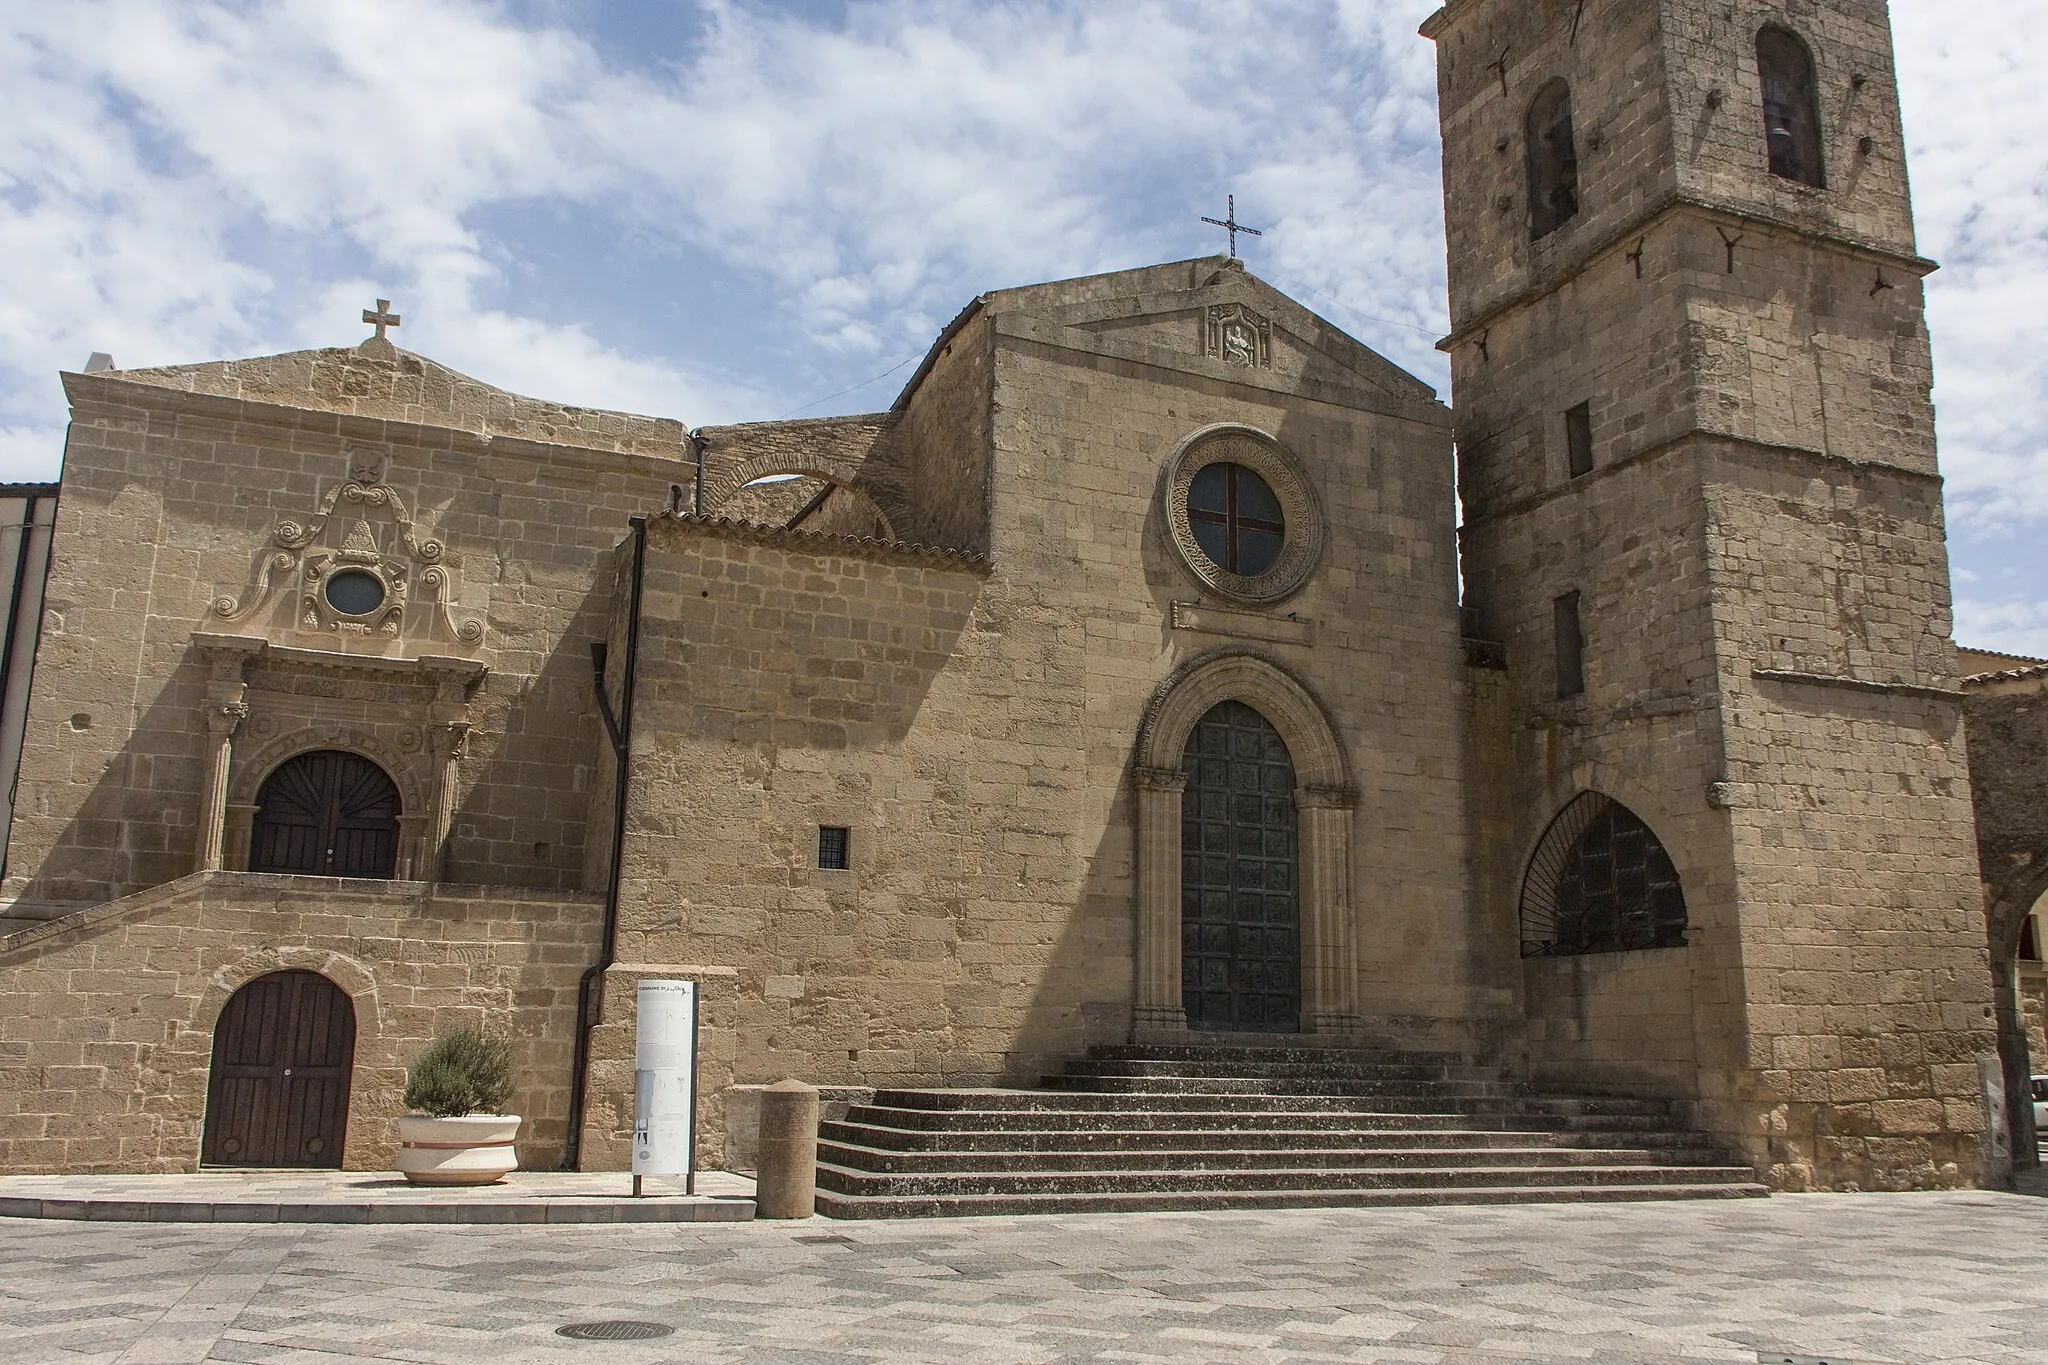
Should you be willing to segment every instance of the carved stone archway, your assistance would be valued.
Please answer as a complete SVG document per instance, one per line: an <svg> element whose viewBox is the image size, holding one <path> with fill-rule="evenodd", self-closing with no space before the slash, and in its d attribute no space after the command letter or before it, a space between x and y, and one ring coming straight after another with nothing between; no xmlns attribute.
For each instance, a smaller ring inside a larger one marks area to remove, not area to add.
<svg viewBox="0 0 2048 1365"><path fill-rule="evenodd" d="M374 1145L392 1107L389 1097L404 1085L404 1070L392 1055L382 1015L379 985L373 970L361 960L338 951L301 944L284 944L242 953L208 973L193 1011L164 1050L164 1066L178 1100L177 1111L191 1116L186 1126L190 1168L197 1170L213 1042L220 1015L234 994L252 981L274 972L294 970L315 972L329 980L349 997L355 1011L356 1061L351 1083L346 1150L362 1151Z"/></svg>
<svg viewBox="0 0 2048 1365"><path fill-rule="evenodd" d="M448 833L442 820L430 821L430 814L444 810L445 800L428 805L411 756L361 728L341 726L315 726L293 730L252 751L237 767L228 787L223 841L231 869L242 870L248 867L251 833L256 811L255 798L264 780L282 764L304 753L330 749L354 752L377 763L396 785L401 803L399 851L395 876L400 880L439 878L439 853Z"/></svg>
<svg viewBox="0 0 2048 1365"><path fill-rule="evenodd" d="M1136 994L1132 1035L1137 1042L1182 1039L1189 1033L1181 995L1181 796L1187 781L1182 757L1189 734L1205 714L1224 701L1241 701L1268 719L1286 743L1296 770L1295 804L1300 815L1303 1031L1318 1034L1353 1035L1359 1030L1355 933L1350 882L1351 828L1357 795L1349 763L1325 709L1302 681L1283 665L1254 651L1228 647L1195 656L1173 672L1156 690L1140 726L1132 772L1137 799Z"/></svg>

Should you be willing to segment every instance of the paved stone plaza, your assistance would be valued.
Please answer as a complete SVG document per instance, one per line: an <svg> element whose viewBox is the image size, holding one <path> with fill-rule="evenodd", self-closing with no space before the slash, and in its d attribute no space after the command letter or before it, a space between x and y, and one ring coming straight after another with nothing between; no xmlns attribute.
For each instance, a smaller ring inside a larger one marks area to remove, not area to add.
<svg viewBox="0 0 2048 1365"><path fill-rule="evenodd" d="M0 1251L9 1265L0 1305L8 1361L122 1362L384 1360L431 1362L840 1362L1293 1361L1749 1363L1791 1355L1841 1362L2039 1362L2048 1358L2048 1203L2020 1195L1969 1193L1797 1196L1734 1202L1228 1214L551 1228L215 1226L0 1220ZM556 1334L566 1324L613 1318L667 1323L674 1334L645 1343L579 1342Z"/></svg>

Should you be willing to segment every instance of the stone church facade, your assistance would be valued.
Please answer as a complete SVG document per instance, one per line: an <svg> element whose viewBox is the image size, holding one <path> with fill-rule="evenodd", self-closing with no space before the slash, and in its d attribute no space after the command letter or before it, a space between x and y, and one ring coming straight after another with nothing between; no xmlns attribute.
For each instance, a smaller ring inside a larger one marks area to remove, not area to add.
<svg viewBox="0 0 2048 1365"><path fill-rule="evenodd" d="M527 1166L621 1167L630 1124L633 983L682 974L704 985L703 1158L718 1163L747 1087L793 1075L824 1085L1025 1083L1096 1042L1287 1039L1329 1049L1438 1048L1507 1063L1533 1080L1672 1099L1778 1188L1943 1187L1997 1177L2005 1106L1934 457L1928 352L1884 7L1870 2L1457 0L1424 26L1440 52L1455 406L1225 256L984 294L951 322L887 413L709 428L511 396L394 346L382 303L361 346L164 369L65 375L73 414L13 806L0 954L0 1170L172 1170L210 1164L388 1165L405 1062L437 1031L477 1022L514 1040ZM259 1076L292 1028L322 1038L291 1082Z"/></svg>

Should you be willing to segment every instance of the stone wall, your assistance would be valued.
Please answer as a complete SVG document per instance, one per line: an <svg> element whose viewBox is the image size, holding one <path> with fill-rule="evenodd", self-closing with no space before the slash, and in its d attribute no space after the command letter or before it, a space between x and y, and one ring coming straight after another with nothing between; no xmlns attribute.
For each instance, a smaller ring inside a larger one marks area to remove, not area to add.
<svg viewBox="0 0 2048 1365"><path fill-rule="evenodd" d="M1461 709L1448 455L1441 416L1411 379L1389 392L1312 348L1296 368L1347 404L1301 397L1278 370L1242 372L1201 354L1199 332L1176 333L1178 350L1128 344L1047 318L1045 297L1022 290L990 301L987 333L965 324L912 399L906 423L957 379L968 395L989 374L994 414L987 560L664 516L650 523L619 960L712 964L734 971L733 1080L745 1086L795 1076L819 1084L1027 1081L1092 1043L1130 1036L1135 971L1132 748L1162 684L1184 662L1228 649L1255 654L1298 677L1329 715L1357 782L1346 881L1357 937L1355 994L1372 1037L1462 1044L1497 1035L1514 989L1473 985L1473 960L1490 960L1496 983L1512 973L1512 945L1471 932L1462 915ZM1215 600L1176 558L1162 508L1163 473L1183 441L1220 422L1272 432L1308 469L1327 510L1328 540L1316 571L1292 598L1261 610ZM1260 287L1210 261L1182 310ZM1184 266L1133 273L1113 298L1187 291ZM819 825L850 829L853 867L840 873L815 866ZM952 433L970 470L978 427ZM931 450L944 451L947 432L931 408Z"/></svg>
<svg viewBox="0 0 2048 1365"><path fill-rule="evenodd" d="M480 1026L512 1041L516 1087L510 1110L525 1116L518 1151L526 1169L552 1169L563 1153L579 973L596 955L600 906L594 898L551 895L528 890L217 872L196 875L0 939L0 1094L0 1172L160 1172L198 1169L215 1024L234 990L269 971L300 969L323 973L351 997L356 1013L356 1040L343 1165L350 1170L390 1169L406 1066L433 1037L460 1026ZM622 1097L600 1092L599 1105L631 1112L631 1075Z"/></svg>
<svg viewBox="0 0 2048 1365"><path fill-rule="evenodd" d="M457 762L444 876L457 881L564 890L584 885L584 809L599 741L586 641L601 637L609 605L597 573L633 512L666 506L672 482L691 483L694 470L681 424L569 409L499 394L403 352L383 358L349 350L175 371L66 376L74 415L5 891L16 915L45 915L130 894L195 870L208 741L209 667L194 636L218 631L268 642L235 742L237 799L247 803L263 774L250 768L321 746L367 749L415 796L404 816L425 821L442 793L430 694L362 673L419 656L455 656L489 670L466 708L467 750ZM296 583L267 580L281 522L302 528L357 469L404 505L416 539L445 546L437 562L406 552L391 500L342 501L331 536L366 518L388 558L411 561L413 602L396 637L304 627ZM449 612L431 610L430 568L448 579ZM246 819L226 865L246 856ZM588 444L542 444L535 434Z"/></svg>
<svg viewBox="0 0 2048 1365"><path fill-rule="evenodd" d="M1702 1119L1782 1188L1959 1185L1977 1180L1987 1158L1979 1060L1990 1045L1988 978L1971 872L1970 823L1928 390L1931 376L1882 6L1851 2L1588 6L1461 0L1424 25L1439 44L1453 320L1450 351L1460 437L1467 611L1475 631L1505 646L1507 668L1476 713L1502 730L1475 730L1474 777L1522 812L1518 822L1491 817L1483 895L1513 897L1538 832L1578 789L1603 790L1648 822L1680 870L1690 919L1686 948L1661 950L1662 964L1528 967L1531 1063L1561 1076L1610 1077L1621 1063L1642 1087L1698 1100ZM1791 23L1815 49L1830 171L1825 191L1769 176L1753 44L1764 22ZM1580 211L1540 240L1529 235L1525 115L1540 86L1561 75L1572 85ZM1553 600L1577 590L1585 642L1583 696L1558 698ZM1593 469L1575 478L1567 459L1566 409L1590 403ZM1674 1009L1647 1009L1635 983L1661 976L1692 999L1690 1030Z"/></svg>

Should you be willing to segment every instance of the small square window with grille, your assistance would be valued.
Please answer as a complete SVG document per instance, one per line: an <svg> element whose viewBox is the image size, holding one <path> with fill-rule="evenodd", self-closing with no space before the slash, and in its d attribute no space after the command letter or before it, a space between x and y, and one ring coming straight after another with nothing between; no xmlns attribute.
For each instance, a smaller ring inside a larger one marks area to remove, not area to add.
<svg viewBox="0 0 2048 1365"><path fill-rule="evenodd" d="M818 848L817 865L820 869L833 870L845 870L850 867L849 854L849 828L840 826L820 826L818 833Z"/></svg>
<svg viewBox="0 0 2048 1365"><path fill-rule="evenodd" d="M1594 464L1593 443L1589 403L1582 403L1564 413L1567 440L1568 468L1571 477L1576 478L1591 472Z"/></svg>

